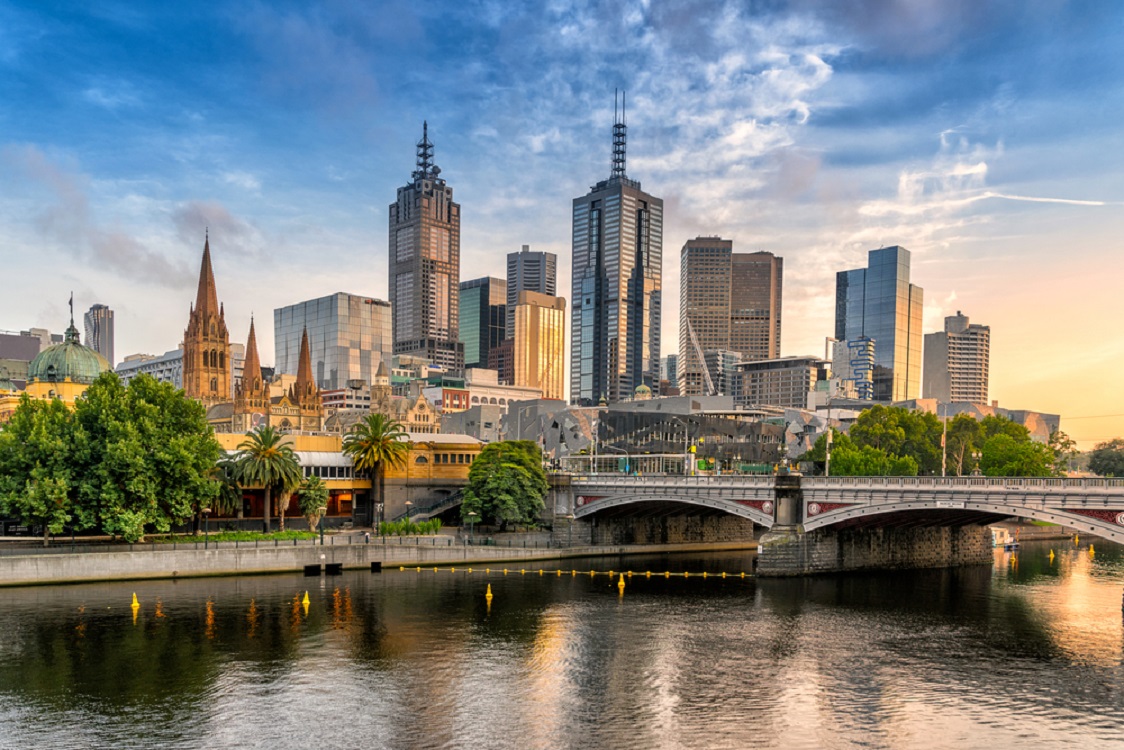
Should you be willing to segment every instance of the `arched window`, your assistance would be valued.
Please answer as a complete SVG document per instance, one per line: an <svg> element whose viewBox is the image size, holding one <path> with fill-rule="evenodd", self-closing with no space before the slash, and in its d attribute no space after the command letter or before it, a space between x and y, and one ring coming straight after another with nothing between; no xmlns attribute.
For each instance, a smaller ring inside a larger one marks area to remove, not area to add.
<svg viewBox="0 0 1124 750"><path fill-rule="evenodd" d="M427 456L422 455L418 455L415 460L415 464L428 464L429 460Z"/></svg>
<svg viewBox="0 0 1124 750"><path fill-rule="evenodd" d="M212 378L210 384L210 390L213 392L217 391L217 378Z"/></svg>
<svg viewBox="0 0 1124 750"><path fill-rule="evenodd" d="M477 396L472 396L471 401L471 403L476 404L480 403L479 402L479 397Z"/></svg>
<svg viewBox="0 0 1124 750"><path fill-rule="evenodd" d="M491 397L489 403L495 405L497 404L497 400L495 397Z"/></svg>
<svg viewBox="0 0 1124 750"><path fill-rule="evenodd" d="M506 403L507 403L505 398L500 398L499 401L499 405L506 405Z"/></svg>

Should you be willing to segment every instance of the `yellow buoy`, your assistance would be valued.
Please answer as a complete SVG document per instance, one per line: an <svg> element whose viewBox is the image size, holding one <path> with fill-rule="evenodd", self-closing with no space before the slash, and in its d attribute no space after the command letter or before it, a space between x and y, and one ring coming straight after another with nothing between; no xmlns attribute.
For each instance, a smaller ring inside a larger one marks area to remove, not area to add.
<svg viewBox="0 0 1124 750"><path fill-rule="evenodd" d="M1090 558L1096 557L1095 556L1095 552L1094 545L1090 544L1088 552Z"/></svg>
<svg viewBox="0 0 1124 750"><path fill-rule="evenodd" d="M450 568L451 573L455 573L456 568Z"/></svg>
<svg viewBox="0 0 1124 750"><path fill-rule="evenodd" d="M704 579L708 577L708 574L705 570L702 575L702 576Z"/></svg>
<svg viewBox="0 0 1124 750"><path fill-rule="evenodd" d="M684 570L683 577L686 578L684 579L689 578L689 572L685 571Z"/></svg>
<svg viewBox="0 0 1124 750"><path fill-rule="evenodd" d="M405 570L404 566L400 566L399 569L400 571L404 571Z"/></svg>
<svg viewBox="0 0 1124 750"><path fill-rule="evenodd" d="M727 573L726 572L722 572L721 576L722 578L726 578L727 577Z"/></svg>
<svg viewBox="0 0 1124 750"><path fill-rule="evenodd" d="M434 572L438 572L438 567L435 566L433 569Z"/></svg>
<svg viewBox="0 0 1124 750"><path fill-rule="evenodd" d="M1055 553L1053 549L1051 549L1049 553L1049 559L1051 563L1052 563L1055 558Z"/></svg>
<svg viewBox="0 0 1124 750"><path fill-rule="evenodd" d="M742 570L740 577L744 579L746 577L746 573L743 571Z"/></svg>
<svg viewBox="0 0 1124 750"><path fill-rule="evenodd" d="M622 594L626 586L624 578L626 577L622 573L619 578L618 584L618 588Z"/></svg>
<svg viewBox="0 0 1124 750"><path fill-rule="evenodd" d="M421 569L420 566L415 569L417 570L415 571L420 572Z"/></svg>
<svg viewBox="0 0 1124 750"><path fill-rule="evenodd" d="M665 571L665 578L670 578L670 573L669 571Z"/></svg>
<svg viewBox="0 0 1124 750"><path fill-rule="evenodd" d="M490 584L488 584L485 597L489 602L493 599L493 594L491 589Z"/></svg>
<svg viewBox="0 0 1124 750"><path fill-rule="evenodd" d="M561 569L557 569L556 573L559 578L562 574L562 570Z"/></svg>
<svg viewBox="0 0 1124 750"><path fill-rule="evenodd" d="M307 589L302 600L302 604L307 607L310 603L310 600L309 595Z"/></svg>
<svg viewBox="0 0 1124 750"><path fill-rule="evenodd" d="M591 569L588 574L592 577L593 577L596 575L596 571Z"/></svg>
<svg viewBox="0 0 1124 750"><path fill-rule="evenodd" d="M487 573L485 574L490 574L490 568L486 568L485 572Z"/></svg>
<svg viewBox="0 0 1124 750"><path fill-rule="evenodd" d="M467 569L468 574L473 572L473 569L471 567Z"/></svg>
<svg viewBox="0 0 1124 750"><path fill-rule="evenodd" d="M544 575L544 569L539 569L538 573L539 573L540 577Z"/></svg>
<svg viewBox="0 0 1124 750"><path fill-rule="evenodd" d="M574 576L576 576L576 570L571 569L571 575Z"/></svg>
<svg viewBox="0 0 1124 750"><path fill-rule="evenodd" d="M508 569L504 568L506 569L503 569L503 574L506 575L508 574Z"/></svg>
<svg viewBox="0 0 1124 750"><path fill-rule="evenodd" d="M131 607L135 608L139 608L140 604L136 595L135 592L132 595Z"/></svg>
<svg viewBox="0 0 1124 750"><path fill-rule="evenodd" d="M650 578L651 576L651 571L646 571L645 576L646 578Z"/></svg>

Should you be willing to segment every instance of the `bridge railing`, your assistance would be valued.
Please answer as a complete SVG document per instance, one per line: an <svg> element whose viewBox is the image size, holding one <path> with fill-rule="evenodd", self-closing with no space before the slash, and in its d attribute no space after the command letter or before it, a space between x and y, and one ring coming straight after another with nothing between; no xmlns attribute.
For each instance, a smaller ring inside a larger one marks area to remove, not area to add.
<svg viewBox="0 0 1124 750"><path fill-rule="evenodd" d="M1063 489L1079 491L1093 489L1124 489L1124 478L1000 477L872 477L846 476L842 477L803 477L801 484L807 489L826 488L897 487L910 488L937 488L941 487L956 488L1021 490L1044 489Z"/></svg>
<svg viewBox="0 0 1124 750"><path fill-rule="evenodd" d="M753 486L772 487L776 481L774 475L722 475L676 476L672 475L638 476L628 476L597 474L588 475L572 475L571 484L590 484L629 487L658 486L702 487L725 486L736 486L740 487Z"/></svg>

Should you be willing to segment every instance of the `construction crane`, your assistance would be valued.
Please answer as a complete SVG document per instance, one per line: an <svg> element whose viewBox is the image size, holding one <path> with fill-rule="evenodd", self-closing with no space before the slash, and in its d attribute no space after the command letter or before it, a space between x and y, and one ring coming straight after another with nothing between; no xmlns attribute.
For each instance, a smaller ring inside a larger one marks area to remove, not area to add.
<svg viewBox="0 0 1124 750"><path fill-rule="evenodd" d="M687 321L688 334L699 361L702 370L706 391L705 395L712 396L717 395L717 391L709 372L702 349L699 343L689 317L688 316Z"/></svg>

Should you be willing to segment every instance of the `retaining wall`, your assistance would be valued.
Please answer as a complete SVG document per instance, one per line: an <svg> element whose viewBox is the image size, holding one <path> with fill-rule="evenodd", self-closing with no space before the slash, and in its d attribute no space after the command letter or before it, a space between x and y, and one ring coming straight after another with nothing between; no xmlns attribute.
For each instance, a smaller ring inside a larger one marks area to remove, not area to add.
<svg viewBox="0 0 1124 750"><path fill-rule="evenodd" d="M653 518L630 518L626 517L599 519L591 529L591 543L596 544L655 544L753 542L755 538L753 522L742 517L730 515L716 515L700 516L678 515Z"/></svg>

